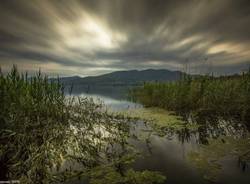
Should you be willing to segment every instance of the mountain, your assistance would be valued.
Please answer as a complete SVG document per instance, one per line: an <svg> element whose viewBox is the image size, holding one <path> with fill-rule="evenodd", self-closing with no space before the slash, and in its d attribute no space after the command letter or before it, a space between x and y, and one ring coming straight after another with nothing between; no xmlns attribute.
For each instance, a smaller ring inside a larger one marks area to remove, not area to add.
<svg viewBox="0 0 250 184"><path fill-rule="evenodd" d="M78 76L68 77L61 78L60 80L63 84L67 86L70 85L78 86L79 85L137 85L147 81L162 81L160 82L167 81L174 81L180 79L180 78L183 73L179 71L172 71L163 69L159 70L151 69L147 69L149 70L144 70L138 71L140 70L119 71L106 74L97 76L91 76L82 78Z"/></svg>

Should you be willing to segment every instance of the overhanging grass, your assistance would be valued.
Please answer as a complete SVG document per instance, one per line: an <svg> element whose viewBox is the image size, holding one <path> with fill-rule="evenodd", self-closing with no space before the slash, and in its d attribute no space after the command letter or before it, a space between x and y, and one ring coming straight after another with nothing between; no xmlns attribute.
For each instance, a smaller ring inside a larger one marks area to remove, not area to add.
<svg viewBox="0 0 250 184"><path fill-rule="evenodd" d="M128 160L122 158L127 155L133 155L133 151L128 144L127 140L130 135L128 121L124 116L118 115L110 114L103 110L102 105L94 103L92 99L70 97L66 98L63 92L63 88L58 81L51 82L39 72L36 76L29 78L27 74L20 74L15 66L9 74L3 75L0 71L0 166L0 180L18 180L22 183L60 183L70 178L86 176L93 183L99 183L92 180L90 173L93 174L93 169L100 166L105 167L112 167L112 174L116 174L120 178L112 178L112 183L116 184L125 174L130 173L129 176L134 173L135 177L140 179L135 184L145 183L146 181L150 184L163 182L164 177L160 177L158 173L147 173L147 177L144 177L145 172L133 172L129 169ZM78 163L81 167L76 170L70 167L65 169L62 167L66 160L72 163ZM157 177L148 182L148 175Z"/></svg>

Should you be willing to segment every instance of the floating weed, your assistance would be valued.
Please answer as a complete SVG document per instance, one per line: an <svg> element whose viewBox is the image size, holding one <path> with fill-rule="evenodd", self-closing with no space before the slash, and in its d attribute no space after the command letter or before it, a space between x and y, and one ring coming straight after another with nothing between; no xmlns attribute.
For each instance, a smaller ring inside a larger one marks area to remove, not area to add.
<svg viewBox="0 0 250 184"><path fill-rule="evenodd" d="M227 156L234 156L238 157L238 160L239 164L242 168L242 170L246 169L247 164L250 162L250 135L246 135L248 136L240 138L235 138L226 136L222 136L217 139L210 139L208 145L201 145L199 150L197 151L193 151L188 154L188 160L198 168L202 173L205 179L209 180L216 181L217 177L220 172L222 168L220 161Z"/></svg>
<svg viewBox="0 0 250 184"><path fill-rule="evenodd" d="M132 169L129 169L122 174L116 170L112 167L98 167L96 168L95 168L91 171L89 176L90 184L122 184L120 183L127 184L158 184L163 183L166 179L166 177L161 175L159 172L155 172L144 170L146 171L136 171Z"/></svg>
<svg viewBox="0 0 250 184"><path fill-rule="evenodd" d="M168 126L174 126L178 127L183 125L184 121L180 120L178 116L171 115L170 112L167 111L163 109L157 108L139 108L135 109L129 109L125 111L121 112L130 117L137 118L143 120L152 122L157 124L158 125L163 127Z"/></svg>
<svg viewBox="0 0 250 184"><path fill-rule="evenodd" d="M152 127L158 127L158 129L171 129L176 131L181 130L186 128L194 131L200 126L195 123L188 123L182 119L182 117L175 115L171 112L168 111L161 108L153 107L150 108L142 108L130 109L123 111L122 110L122 114L129 117L136 118L144 121L149 122Z"/></svg>

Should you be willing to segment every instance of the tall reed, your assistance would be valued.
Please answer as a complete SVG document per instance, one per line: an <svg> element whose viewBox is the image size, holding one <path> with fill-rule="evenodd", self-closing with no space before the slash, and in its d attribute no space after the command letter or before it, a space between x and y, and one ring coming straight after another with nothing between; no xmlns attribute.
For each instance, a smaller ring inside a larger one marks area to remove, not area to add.
<svg viewBox="0 0 250 184"><path fill-rule="evenodd" d="M57 81L51 81L39 71L36 76L30 77L26 74L20 74L15 66L12 71L6 75L0 72L0 180L18 180L22 183L61 183L68 179L79 177L87 177L91 183L98 183L98 178L91 175L101 173L95 170L100 167L107 171L100 176L102 179L106 176L107 182L117 183L121 180L131 184L131 180L139 184L146 181L150 184L164 182L164 177L157 173L151 172L135 172L128 167L128 160L132 160L133 151L128 145L127 140L130 135L129 119L121 115L111 114L106 111L102 104L95 104L92 99L72 97L66 97L63 92L63 86ZM122 169L123 164L127 166ZM78 166L77 170L74 165Z"/></svg>
<svg viewBox="0 0 250 184"><path fill-rule="evenodd" d="M160 107L181 114L193 113L199 115L212 115L210 114L226 117L233 117L245 121L250 121L250 71L242 75L217 77L209 76L201 76L197 77L185 76L180 81L163 83L152 82L143 84L143 86L132 89L130 92L131 97L136 101L141 103L147 107L154 106Z"/></svg>

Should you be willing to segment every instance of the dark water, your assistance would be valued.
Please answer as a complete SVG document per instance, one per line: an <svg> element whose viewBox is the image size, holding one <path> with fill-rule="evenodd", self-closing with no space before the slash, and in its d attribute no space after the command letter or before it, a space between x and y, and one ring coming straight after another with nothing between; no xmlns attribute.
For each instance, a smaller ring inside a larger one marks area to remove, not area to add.
<svg viewBox="0 0 250 184"><path fill-rule="evenodd" d="M130 141L143 153L143 157L138 159L133 166L136 170L145 170L159 171L167 177L166 183L177 184L192 184L211 183L213 180L213 183L240 184L250 184L250 164L246 162L244 168L239 163L239 156L224 156L219 162L222 166L217 175L215 180L204 179L204 171L194 166L194 164L188 158L189 153L193 151L198 151L201 145L208 145L208 138L213 138L215 139L223 135L239 137L247 133L243 126L236 124L232 127L230 122L225 121L215 122L212 120L206 121L205 125L197 130L192 132L188 130L174 131L167 131L166 136L159 136L156 134L150 135L149 142L132 140ZM89 89L87 93L78 93L77 95L92 97L97 101L102 101L110 108L114 110L118 110L130 108L143 108L142 105L130 102L131 101L126 100L126 87L119 87L119 89L113 87L107 88L96 88L93 90ZM140 125L139 124L137 132L141 129L146 129L148 128ZM209 172L208 168L207 172Z"/></svg>

